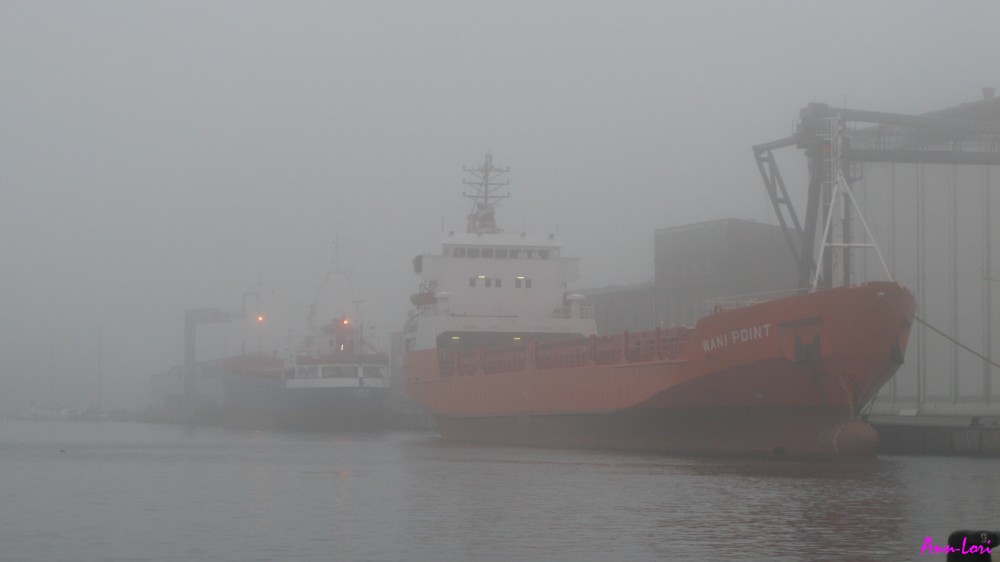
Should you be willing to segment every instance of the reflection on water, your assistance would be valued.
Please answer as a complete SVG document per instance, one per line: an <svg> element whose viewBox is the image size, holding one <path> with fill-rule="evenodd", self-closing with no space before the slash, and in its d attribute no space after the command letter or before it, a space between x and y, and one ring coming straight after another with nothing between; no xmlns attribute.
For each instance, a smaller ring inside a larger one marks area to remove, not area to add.
<svg viewBox="0 0 1000 562"><path fill-rule="evenodd" d="M425 460L431 455L451 467L443 474L422 474L415 486L428 491L438 512L447 513L464 505L480 506L446 528L418 524L420 534L430 538L443 533L459 544L462 537L473 537L485 550L507 537L532 537L510 547L514 555L603 559L613 558L730 559L900 559L899 553L918 550L921 536L907 539L901 531L905 507L904 485L899 480L899 461L890 460L828 463L774 460L669 458L585 452L453 447L435 455L409 447L407 453ZM482 554L473 547L462 554Z"/></svg>
<svg viewBox="0 0 1000 562"><path fill-rule="evenodd" d="M474 446L445 443L425 434L292 434L116 423L9 422L0 424L0 527L3 531L3 560L606 560L610 559L735 560L875 560L934 559L918 553L926 535L939 545L957 527L996 528L1000 465L987 459L888 458L851 462L669 457L630 454Z"/></svg>

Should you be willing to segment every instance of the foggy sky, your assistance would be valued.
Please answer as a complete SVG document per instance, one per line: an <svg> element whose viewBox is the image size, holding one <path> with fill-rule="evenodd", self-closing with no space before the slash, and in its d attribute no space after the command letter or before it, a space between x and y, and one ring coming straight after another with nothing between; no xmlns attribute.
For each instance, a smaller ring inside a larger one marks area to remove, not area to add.
<svg viewBox="0 0 1000 562"><path fill-rule="evenodd" d="M51 381L57 401L80 407L94 405L100 331L105 407L144 405L148 376L182 362L183 310L200 306L239 311L243 292L261 289L260 307L268 319L260 332L250 321L206 328L199 342L199 360L253 348L284 348L291 333L301 334L308 305L319 298L329 316L361 299L365 316L383 338L401 326L417 282L409 262L415 254L439 250L440 231L463 228L462 166L475 166L490 149L498 166L510 166L511 196L498 215L505 229L559 234L568 254L582 258L580 288L639 282L651 279L653 229L726 216L774 222L749 147L790 134L799 109L812 101L883 111L921 113L980 99L980 87L1000 84L1000 13L995 2L879 2L73 2L0 2L0 409L46 402ZM354 295L322 282L332 264L337 236L341 268L350 271Z"/></svg>

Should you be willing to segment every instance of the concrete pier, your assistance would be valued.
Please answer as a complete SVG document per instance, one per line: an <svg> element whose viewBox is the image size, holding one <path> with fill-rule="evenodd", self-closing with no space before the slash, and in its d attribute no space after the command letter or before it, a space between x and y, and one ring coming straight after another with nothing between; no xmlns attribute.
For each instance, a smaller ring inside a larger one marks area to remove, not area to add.
<svg viewBox="0 0 1000 562"><path fill-rule="evenodd" d="M880 441L879 454L1000 457L1000 417L952 416L940 416L872 415L867 418L879 434Z"/></svg>

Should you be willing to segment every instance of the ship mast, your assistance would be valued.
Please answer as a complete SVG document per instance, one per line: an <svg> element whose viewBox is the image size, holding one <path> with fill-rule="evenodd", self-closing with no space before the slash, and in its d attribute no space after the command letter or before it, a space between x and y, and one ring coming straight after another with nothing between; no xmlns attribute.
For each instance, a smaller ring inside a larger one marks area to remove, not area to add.
<svg viewBox="0 0 1000 562"><path fill-rule="evenodd" d="M463 184L470 186L474 189L474 193L463 192L463 196L473 200L472 208L468 217L467 232L479 234L503 232L496 225L494 206L501 200L507 198L509 194L498 195L495 191L509 184L509 180L498 181L497 178L508 172L509 168L500 169L493 166L491 152L487 152L481 165L477 168L462 167L464 171L472 176L474 180L463 179Z"/></svg>

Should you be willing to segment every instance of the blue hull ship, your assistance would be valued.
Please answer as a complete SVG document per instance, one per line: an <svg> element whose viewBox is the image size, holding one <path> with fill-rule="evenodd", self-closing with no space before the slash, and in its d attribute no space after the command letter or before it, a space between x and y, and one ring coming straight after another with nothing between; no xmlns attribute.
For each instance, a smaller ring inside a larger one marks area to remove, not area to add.
<svg viewBox="0 0 1000 562"><path fill-rule="evenodd" d="M302 350L286 359L256 355L241 355L225 360L226 373L223 379L224 420L231 425L263 428L323 430L382 427L385 421L389 379L387 356L365 346L363 340L357 338L347 317L338 319L306 338Z"/></svg>

